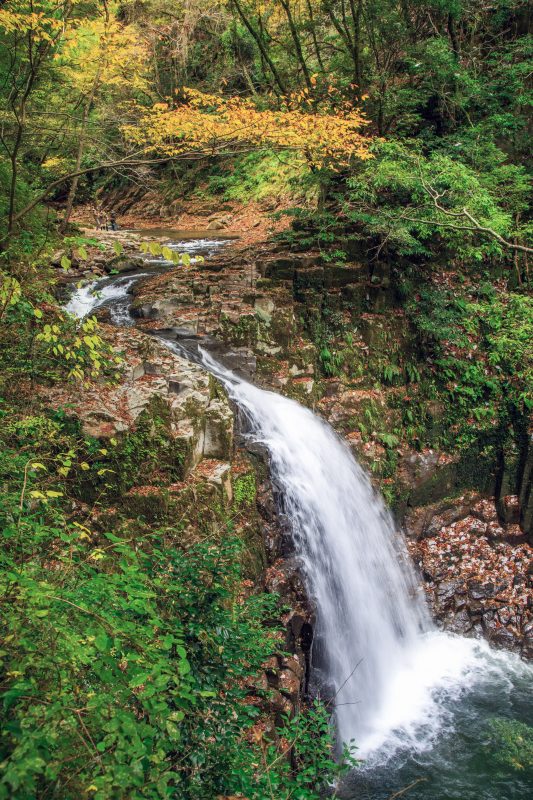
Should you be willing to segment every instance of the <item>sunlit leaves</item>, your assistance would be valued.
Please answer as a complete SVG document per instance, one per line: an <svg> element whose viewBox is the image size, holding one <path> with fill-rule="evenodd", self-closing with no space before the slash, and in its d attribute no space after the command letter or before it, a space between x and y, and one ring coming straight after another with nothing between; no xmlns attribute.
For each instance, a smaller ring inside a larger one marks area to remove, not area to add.
<svg viewBox="0 0 533 800"><path fill-rule="evenodd" d="M145 241L141 242L140 247L141 252L152 255L154 257L161 257L166 261L174 264L189 267L192 262L190 254L185 252L181 253L174 249L155 241ZM194 256L194 263L200 263L204 261L203 256Z"/></svg>
<svg viewBox="0 0 533 800"><path fill-rule="evenodd" d="M19 281L15 278L0 272L0 314L3 314L8 307L16 305L20 299L22 291Z"/></svg>
<svg viewBox="0 0 533 800"><path fill-rule="evenodd" d="M49 357L53 357L58 367L67 371L67 377L71 379L82 380L89 377L95 379L106 373L114 375L121 362L120 357L115 354L109 344L104 340L100 334L98 322L95 317L89 317L80 322L76 330L72 330L72 320L60 314L56 322L49 322L45 323L35 337Z"/></svg>
<svg viewBox="0 0 533 800"><path fill-rule="evenodd" d="M212 148L213 153L238 150L249 147L266 147L293 150L301 156L303 162L314 167L346 165L353 159L367 159L372 157L369 151L370 139L360 133L366 123L361 113L353 108L334 114L308 113L288 102L283 110L260 110L250 101L236 97L228 99L188 89L183 91L188 102L174 106L159 102L141 113L140 124L124 126L124 133L132 143L148 148L155 153L172 157L191 150L204 150Z"/></svg>

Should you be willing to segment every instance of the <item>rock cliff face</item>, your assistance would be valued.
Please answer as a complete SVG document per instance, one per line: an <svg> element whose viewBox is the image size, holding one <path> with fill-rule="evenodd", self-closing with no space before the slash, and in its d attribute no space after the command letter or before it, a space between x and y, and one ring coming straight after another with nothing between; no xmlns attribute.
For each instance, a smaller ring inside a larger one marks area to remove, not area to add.
<svg viewBox="0 0 533 800"><path fill-rule="evenodd" d="M304 691L304 677L312 636L312 615L294 561L286 558L288 537L281 524L268 476L268 467L263 453L248 452L240 440L237 419L224 390L213 377L198 365L173 353L157 338L134 329L105 328L127 364L117 385L93 384L88 388L59 387L45 391L49 405L65 407L80 424L83 435L99 440L100 446L114 452L114 469L108 469L108 509L100 518L102 526L175 526L185 540L195 541L205 535L222 536L229 523L245 542L245 591L266 591L280 594L280 607L289 608L278 621L286 632L279 651L292 654L273 657L257 680L247 688L255 703L262 707L272 732L283 714L294 712ZM87 502L91 501L91 488L87 486Z"/></svg>

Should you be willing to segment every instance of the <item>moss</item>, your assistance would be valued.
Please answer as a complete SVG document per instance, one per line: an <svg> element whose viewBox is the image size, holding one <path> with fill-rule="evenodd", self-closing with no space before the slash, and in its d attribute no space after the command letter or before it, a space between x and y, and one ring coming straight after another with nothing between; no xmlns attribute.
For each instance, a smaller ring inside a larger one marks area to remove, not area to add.
<svg viewBox="0 0 533 800"><path fill-rule="evenodd" d="M249 508L255 503L256 495L256 479L254 473L246 473L236 477L233 482L233 505L235 510L239 510L243 508Z"/></svg>
<svg viewBox="0 0 533 800"><path fill-rule="evenodd" d="M146 486L132 488L123 498L123 506L126 513L130 516L141 519L147 522L159 522L167 519L169 504L169 491L161 487Z"/></svg>
<svg viewBox="0 0 533 800"><path fill-rule="evenodd" d="M189 455L186 443L182 440L176 440L172 434L169 408L160 397L154 397L138 418L135 429L123 438L111 456L111 467L114 471L107 475L107 490L110 495L123 495L133 486L139 482L139 476L145 483L170 483L183 477L185 464Z"/></svg>
<svg viewBox="0 0 533 800"><path fill-rule="evenodd" d="M225 341L237 346L252 346L256 343L258 335L258 321L254 313L249 315L241 315L237 323L233 322L227 315L222 315L220 320L221 332L222 337Z"/></svg>

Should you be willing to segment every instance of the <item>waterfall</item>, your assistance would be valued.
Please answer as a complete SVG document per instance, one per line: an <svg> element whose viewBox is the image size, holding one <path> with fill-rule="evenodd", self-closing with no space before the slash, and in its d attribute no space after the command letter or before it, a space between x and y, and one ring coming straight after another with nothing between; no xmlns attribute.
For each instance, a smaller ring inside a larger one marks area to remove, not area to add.
<svg viewBox="0 0 533 800"><path fill-rule="evenodd" d="M416 588L416 584L403 539L395 530L390 514L346 445L326 423L306 408L294 401L246 382L227 370L204 351L202 357L205 366L221 379L248 419L251 437L268 448L273 480L280 490L284 511L290 523L296 550L310 597L317 610L314 657L330 684L339 736L344 742L354 738L360 743L373 733L373 724L392 672L402 667L421 633L430 627L428 614Z"/></svg>
<svg viewBox="0 0 533 800"><path fill-rule="evenodd" d="M263 444L269 452L272 479L279 493L281 510L291 524L294 544L308 593L317 615L313 648L313 672L334 714L340 741L354 741L365 768L352 772L348 798L360 798L374 780L372 797L389 797L393 791L419 779L421 768L433 780L424 798L448 797L450 786L458 787L453 797L499 799L501 786L488 794L464 792L464 786L487 786L483 758L487 759L487 722L491 717L520 718L532 724L529 698L533 669L510 652L492 650L486 641L437 631L431 622L403 541L383 503L347 447L328 424L298 403L257 387L240 378L199 348L199 361L221 381L246 418L248 439ZM99 305L106 305L116 325L130 325L128 290L144 273L103 279L74 291L67 310L81 318ZM190 348L162 338L167 347L185 358L197 358ZM530 791L519 788L508 800L529 797ZM383 775L395 776L393 782L383 783ZM465 765L465 755L472 751L472 756ZM166 269L161 263L154 273Z"/></svg>
<svg viewBox="0 0 533 800"><path fill-rule="evenodd" d="M431 750L444 731L453 732L456 714L468 692L509 693L515 679L532 671L512 654L493 651L486 642L439 631L433 626L400 532L395 529L390 513L346 445L326 422L295 401L258 387L237 376L199 348L202 364L221 381L247 419L247 438L266 447L269 454L272 480L279 491L283 510L289 522L307 591L317 611L312 662L328 685L327 699L331 698L339 741L355 743L358 755L369 765L389 760L397 751L423 752ZM179 344L167 342L170 348L184 355Z"/></svg>

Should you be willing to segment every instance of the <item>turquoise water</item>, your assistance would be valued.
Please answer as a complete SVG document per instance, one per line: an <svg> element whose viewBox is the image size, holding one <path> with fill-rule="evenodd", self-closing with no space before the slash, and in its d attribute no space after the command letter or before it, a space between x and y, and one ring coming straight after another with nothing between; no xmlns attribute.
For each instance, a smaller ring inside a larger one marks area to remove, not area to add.
<svg viewBox="0 0 533 800"><path fill-rule="evenodd" d="M532 669L510 654L496 654L497 666L480 675L478 682L468 686L452 699L443 692L438 702L444 713L442 724L435 730L430 723L422 726L406 748L399 745L396 736L391 736L393 755L387 754L387 742L381 750L370 756L366 764L348 776L338 796L344 800L387 800L408 786L415 785L400 796L415 800L531 800L533 796L533 726Z"/></svg>

